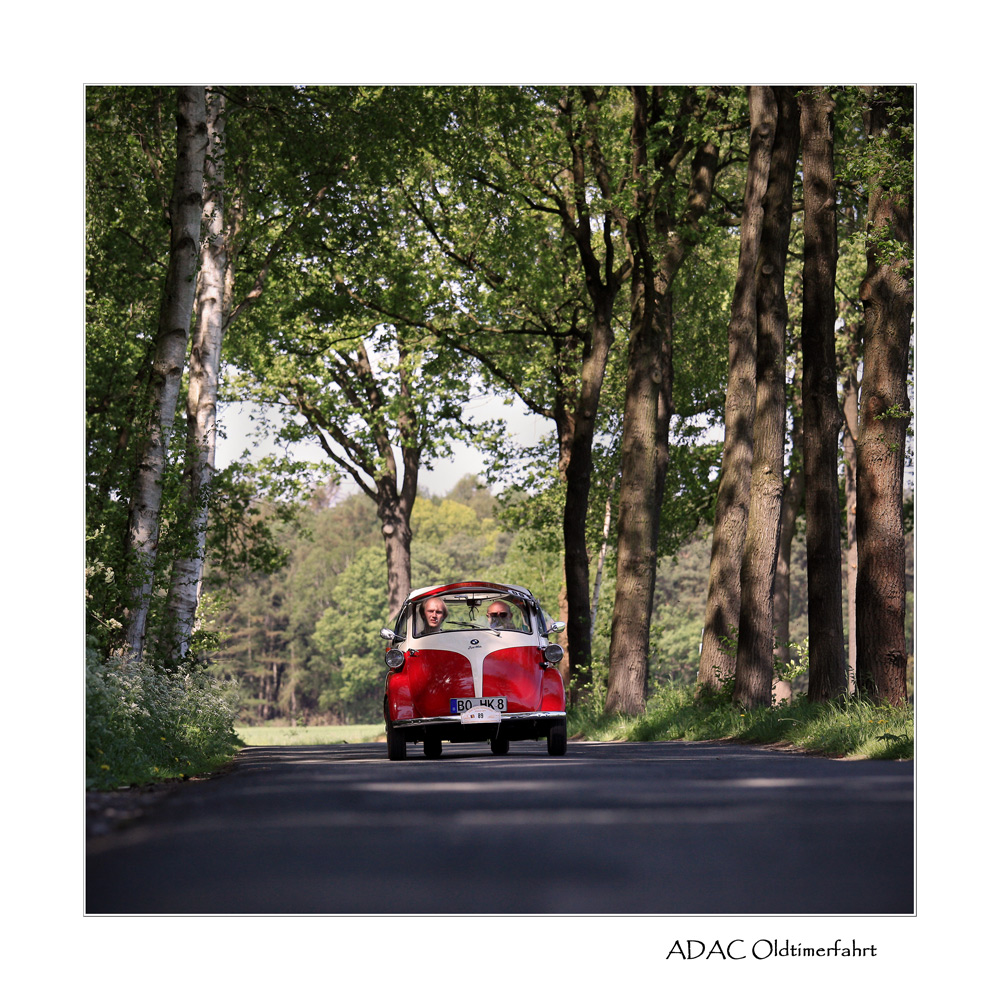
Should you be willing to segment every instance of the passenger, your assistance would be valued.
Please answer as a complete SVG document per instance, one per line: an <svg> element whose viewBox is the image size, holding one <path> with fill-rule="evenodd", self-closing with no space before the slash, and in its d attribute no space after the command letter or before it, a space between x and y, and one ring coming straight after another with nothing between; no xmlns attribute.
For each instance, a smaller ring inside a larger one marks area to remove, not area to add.
<svg viewBox="0 0 1000 1000"><path fill-rule="evenodd" d="M514 627L510 608L504 603L500 601L495 601L489 607L487 611L487 616L490 627L494 629L513 629Z"/></svg>
<svg viewBox="0 0 1000 1000"><path fill-rule="evenodd" d="M419 612L425 626L418 635L425 635L440 632L448 613L444 602L440 599L432 598L420 605Z"/></svg>

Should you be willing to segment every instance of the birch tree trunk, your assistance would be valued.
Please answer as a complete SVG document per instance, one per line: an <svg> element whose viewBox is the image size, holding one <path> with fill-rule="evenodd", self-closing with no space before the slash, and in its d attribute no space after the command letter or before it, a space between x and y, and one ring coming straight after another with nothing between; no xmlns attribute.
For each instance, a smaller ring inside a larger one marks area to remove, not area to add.
<svg viewBox="0 0 1000 1000"><path fill-rule="evenodd" d="M845 490L847 582L848 642L848 692L853 694L856 689L857 650L856 609L856 594L858 565L857 518L857 445L859 430L859 389L856 344L852 342L847 366L843 376L843 407L844 417L843 452Z"/></svg>
<svg viewBox="0 0 1000 1000"><path fill-rule="evenodd" d="M203 177L207 140L205 91L202 86L178 88L177 135L177 156L170 207L170 252L161 305L150 384L149 415L137 466L127 528L130 597L127 642L132 655L137 658L143 653L158 541L163 478L180 386L195 294L202 209Z"/></svg>
<svg viewBox="0 0 1000 1000"><path fill-rule="evenodd" d="M205 231L198 282L197 310L189 360L187 407L187 442L184 477L185 509L191 513L190 537L183 553L175 558L168 598L166 629L171 637L167 653L173 663L183 659L189 648L197 611L204 562L208 507L207 493L215 468L217 399L226 294L228 249L224 228L225 97L208 90L207 117L209 152L205 160L203 220Z"/></svg>
<svg viewBox="0 0 1000 1000"><path fill-rule="evenodd" d="M751 707L771 704L775 640L774 615L774 586L779 545L784 477L786 332L788 311L784 288L785 270L792 212L792 193L799 146L798 108L792 87L776 87L777 120L766 196L756 295L757 309L756 396L748 521L740 578L740 613L734 702Z"/></svg>
<svg viewBox="0 0 1000 1000"><path fill-rule="evenodd" d="M809 648L809 679L808 696L811 701L826 701L845 692L847 682L844 643L838 466L839 434L842 418L837 386L835 281L837 260L833 134L833 98L824 88L812 88L799 95L803 153L804 227L802 350L803 356L803 432L806 493Z"/></svg>
<svg viewBox="0 0 1000 1000"><path fill-rule="evenodd" d="M713 535L709 584L698 677L700 685L717 691L736 667L724 644L732 628L738 628L740 612L740 574L748 514L756 396L756 278L767 185L778 109L770 87L750 87L749 91L751 124L750 152L745 190L738 268L728 333L729 349L729 371L725 408L725 436Z"/></svg>
<svg viewBox="0 0 1000 1000"><path fill-rule="evenodd" d="M868 215L868 269L860 290L864 309L864 349L857 479L858 582L857 586L858 690L867 696L899 706L906 703L905 586L905 546L902 510L906 431L911 416L906 384L913 303L913 241L911 148L903 130L912 124L912 92L907 88L879 88L870 93L870 109L866 115L867 133L884 155L885 171L872 178Z"/></svg>
<svg viewBox="0 0 1000 1000"><path fill-rule="evenodd" d="M776 659L788 664L790 658L788 646L790 638L791 557L792 547L796 534L796 524L804 494L804 475L801 461L802 445L801 422L801 363L796 365L792 383L792 423L790 439L789 469L783 493L778 558L776 568L774 595L774 616ZM776 679L773 686L772 701L777 704L791 699L790 682Z"/></svg>

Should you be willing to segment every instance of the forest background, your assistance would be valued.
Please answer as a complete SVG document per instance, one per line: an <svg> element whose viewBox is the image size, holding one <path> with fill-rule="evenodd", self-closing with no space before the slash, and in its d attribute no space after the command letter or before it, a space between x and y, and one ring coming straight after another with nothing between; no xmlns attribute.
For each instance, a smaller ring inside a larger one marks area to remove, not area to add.
<svg viewBox="0 0 1000 1000"><path fill-rule="evenodd" d="M88 88L88 633L95 658L126 649L171 671L194 666L238 680L244 717L370 721L379 714L378 630L413 585L485 574L526 584L569 621L566 680L572 699L597 697L612 710L640 711L652 683L684 679L718 690L734 677L740 702L771 701L773 677L808 673L809 696L821 701L853 686L855 601L855 523L859 397L862 334L875 274L899 275L912 310L912 219L881 232L873 190L906 200L912 187L913 88L832 87L178 88ZM898 542L891 686L868 671L868 690L905 701L904 601L904 539L913 517L902 479L909 423L910 321L905 308L892 393L868 394L882 408L867 421L896 470L891 494ZM328 461L316 465L274 457L215 470L217 404L228 397L277 413L278 442L319 441ZM466 479L446 498L420 493L420 469L449 456L453 441L473 442L491 457L485 475L495 494ZM485 392L501 393L552 422L552 433L527 447L505 435L502 422L470 422L465 404ZM726 566L716 554L746 507L770 509L770 555L750 554L764 523L745 517ZM799 130L815 117L827 176L797 174ZM808 597L803 597L800 552L794 588L792 551L802 508L815 499L809 533ZM843 638L808 655L804 612L833 618ZM824 262L810 234L810 192L827 183ZM844 424L842 483L808 472L810 450L832 470ZM765 475L786 464L785 485L750 488L750 453ZM806 357L823 353L825 414L810 416L819 364ZM774 314L766 313L764 275L775 273ZM777 344L764 368L765 325Z"/></svg>

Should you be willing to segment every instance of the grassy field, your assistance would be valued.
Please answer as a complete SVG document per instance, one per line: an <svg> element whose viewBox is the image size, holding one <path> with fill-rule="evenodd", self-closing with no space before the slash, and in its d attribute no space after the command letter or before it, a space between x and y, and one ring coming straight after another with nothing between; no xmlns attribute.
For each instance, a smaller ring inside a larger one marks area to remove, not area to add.
<svg viewBox="0 0 1000 1000"><path fill-rule="evenodd" d="M694 687L664 687L651 694L645 715L634 717L608 716L595 709L571 709L567 720L570 739L607 741L700 740L730 739L746 743L784 746L839 757L877 759L912 759L914 755L914 724L912 707L895 709L852 698L820 705L810 703L802 696L788 705L744 711L722 696L702 701L696 698ZM385 736L381 723L366 725L277 727L236 727L237 736L248 746L284 746L374 742Z"/></svg>
<svg viewBox="0 0 1000 1000"><path fill-rule="evenodd" d="M384 735L384 727L380 724L324 726L303 726L287 727L271 726L251 727L235 726L236 734L247 746L287 746L374 742Z"/></svg>

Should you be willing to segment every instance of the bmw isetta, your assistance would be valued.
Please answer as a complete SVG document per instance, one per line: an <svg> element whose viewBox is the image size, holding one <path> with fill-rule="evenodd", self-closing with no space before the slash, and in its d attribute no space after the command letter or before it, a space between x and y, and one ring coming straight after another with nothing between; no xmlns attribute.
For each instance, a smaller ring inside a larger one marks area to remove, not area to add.
<svg viewBox="0 0 1000 1000"><path fill-rule="evenodd" d="M566 627L547 616L529 590L522 587L482 582L465 582L413 590L405 602L392 628L382 628L380 636L387 641L384 713L389 759L404 760L408 743L422 743L425 758L440 758L443 742L458 743L486 742L495 756L507 754L512 740L545 739L549 755L565 755L567 740L564 685L557 665L563 657L563 647L548 638Z"/></svg>

